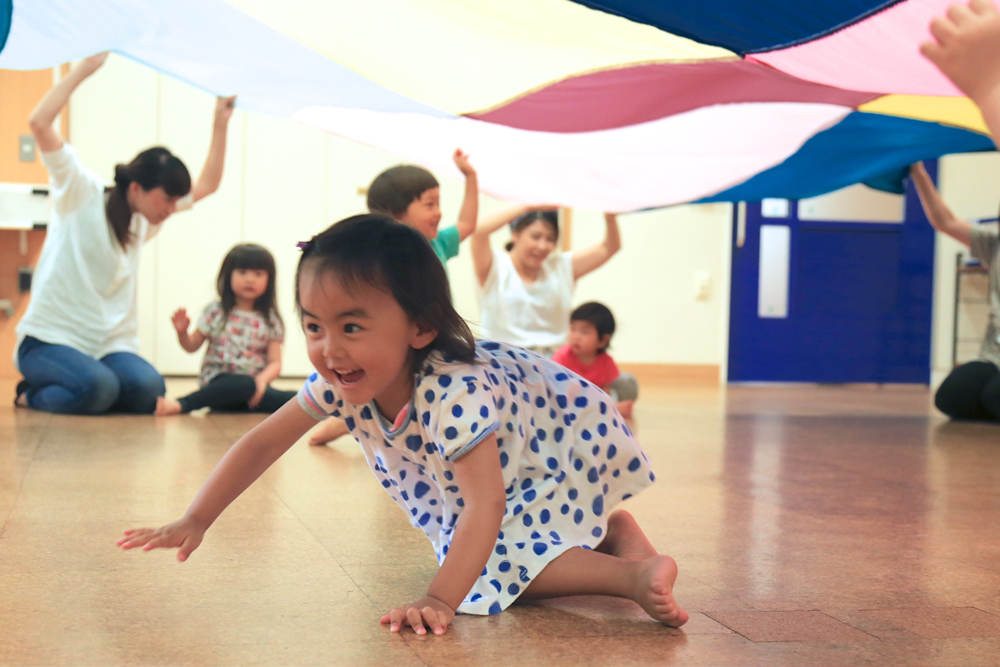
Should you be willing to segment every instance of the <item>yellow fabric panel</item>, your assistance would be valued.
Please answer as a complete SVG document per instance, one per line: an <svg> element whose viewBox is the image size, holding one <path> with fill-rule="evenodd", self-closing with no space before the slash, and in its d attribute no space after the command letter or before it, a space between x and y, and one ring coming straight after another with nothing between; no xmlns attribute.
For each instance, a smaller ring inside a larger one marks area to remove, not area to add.
<svg viewBox="0 0 1000 667"><path fill-rule="evenodd" d="M578 73L642 62L683 62L736 57L733 52L678 37L649 26L587 8L567 0L282 0L228 0L231 4L330 58L393 90L453 113L468 113L485 109L528 91Z"/></svg>
<svg viewBox="0 0 1000 667"><path fill-rule="evenodd" d="M936 122L987 134L989 133L983 118L977 107L968 98L903 95L887 95L859 106L859 111L892 115Z"/></svg>

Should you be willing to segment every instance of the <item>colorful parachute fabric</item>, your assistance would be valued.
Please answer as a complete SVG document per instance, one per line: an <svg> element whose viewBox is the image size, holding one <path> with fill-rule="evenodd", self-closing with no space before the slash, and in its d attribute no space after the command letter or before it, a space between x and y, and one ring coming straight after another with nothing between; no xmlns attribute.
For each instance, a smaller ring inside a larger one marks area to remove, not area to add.
<svg viewBox="0 0 1000 667"><path fill-rule="evenodd" d="M109 49L216 94L237 94L242 108L291 119L374 146L416 163L458 176L449 156L459 145L474 157L483 190L504 199L625 211L696 201L727 201L810 197L858 182L884 182L914 161L952 153L994 149L978 111L917 50L929 36L928 24L956 0L795 0L669 0L503 0L283 0L87 0L0 0L0 68L39 69Z"/></svg>

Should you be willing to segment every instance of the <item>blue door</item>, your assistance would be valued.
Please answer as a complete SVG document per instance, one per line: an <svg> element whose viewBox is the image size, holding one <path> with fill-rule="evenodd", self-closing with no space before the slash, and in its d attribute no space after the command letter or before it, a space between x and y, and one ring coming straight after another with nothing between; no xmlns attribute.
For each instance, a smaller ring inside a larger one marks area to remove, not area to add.
<svg viewBox="0 0 1000 667"><path fill-rule="evenodd" d="M798 202L782 200L744 204L745 222L740 219L740 207L734 206L734 220L728 373L730 382L905 383L928 384L930 379L933 279L934 234L911 184L907 184L902 222L890 223L799 220ZM936 182L937 164L927 163L928 171Z"/></svg>

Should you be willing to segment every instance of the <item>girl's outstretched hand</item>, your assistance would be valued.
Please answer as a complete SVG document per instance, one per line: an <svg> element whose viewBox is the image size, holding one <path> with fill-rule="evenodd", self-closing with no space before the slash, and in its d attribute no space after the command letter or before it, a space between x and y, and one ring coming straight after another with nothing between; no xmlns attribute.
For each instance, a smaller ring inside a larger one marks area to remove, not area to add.
<svg viewBox="0 0 1000 667"><path fill-rule="evenodd" d="M141 547L143 551L149 551L156 548L179 548L177 559L182 562L186 561L190 555L202 542L205 530L194 521L186 517L157 529L147 528L123 530L124 537L117 541L116 545L126 550Z"/></svg>
<svg viewBox="0 0 1000 667"><path fill-rule="evenodd" d="M190 320L184 308L179 308L172 315L171 320L178 333L186 333L190 325Z"/></svg>
<svg viewBox="0 0 1000 667"><path fill-rule="evenodd" d="M434 597L426 596L419 600L403 607L392 608L381 620L381 624L390 624L391 632L399 632L402 627L411 626L417 635L425 635L428 629L436 635L443 635L454 619L455 613L449 606Z"/></svg>

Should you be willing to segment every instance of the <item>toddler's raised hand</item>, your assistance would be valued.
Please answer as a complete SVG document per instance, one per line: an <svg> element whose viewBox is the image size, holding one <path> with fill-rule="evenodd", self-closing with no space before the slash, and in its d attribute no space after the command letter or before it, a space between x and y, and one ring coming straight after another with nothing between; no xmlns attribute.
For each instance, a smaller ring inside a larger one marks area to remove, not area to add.
<svg viewBox="0 0 1000 667"><path fill-rule="evenodd" d="M968 6L956 5L949 8L946 16L935 19L929 27L935 41L923 43L920 48L922 54L930 60L963 92L980 106L993 95L1000 93L1000 14L991 0L971 0Z"/></svg>
<svg viewBox="0 0 1000 667"><path fill-rule="evenodd" d="M477 173L469 161L469 156L459 148L457 148L453 156L453 160L458 168L464 176L468 177Z"/></svg>
<svg viewBox="0 0 1000 667"><path fill-rule="evenodd" d="M411 626L416 634L425 635L428 629L436 635L443 635L454 619L455 612L443 602L431 596L425 596L419 600L403 607L392 608L381 620L381 624L389 624L391 632L399 632L402 627Z"/></svg>
<svg viewBox="0 0 1000 667"><path fill-rule="evenodd" d="M186 333L190 325L190 320L184 308L179 308L172 315L171 320L178 333Z"/></svg>
<svg viewBox="0 0 1000 667"><path fill-rule="evenodd" d="M143 551L149 551L156 548L179 548L177 559L182 562L186 561L190 555L200 544L203 538L205 530L189 518L185 517L175 522L156 529L149 528L131 529L123 531L124 537L117 541L116 545L126 550L141 547Z"/></svg>

